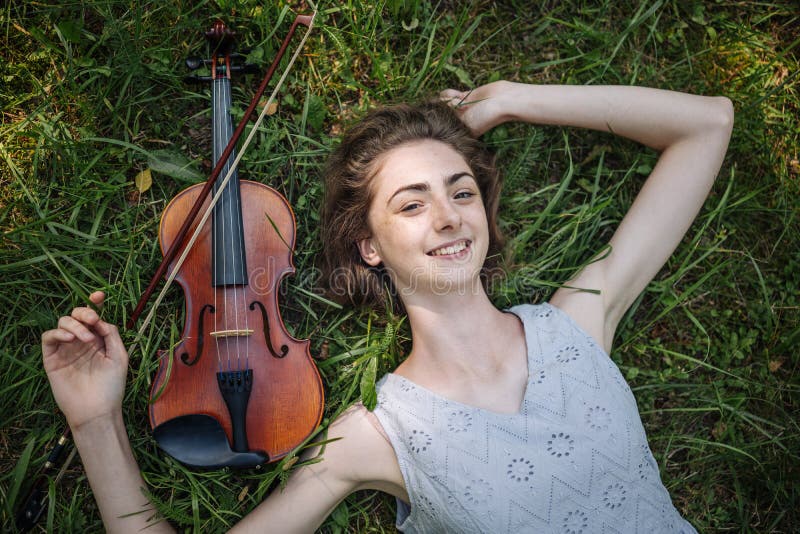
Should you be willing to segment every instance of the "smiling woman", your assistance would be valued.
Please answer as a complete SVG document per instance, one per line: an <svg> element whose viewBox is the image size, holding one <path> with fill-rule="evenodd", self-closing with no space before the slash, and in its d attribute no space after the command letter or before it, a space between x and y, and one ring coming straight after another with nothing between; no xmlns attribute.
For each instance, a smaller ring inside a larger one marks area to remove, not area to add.
<svg viewBox="0 0 800 534"><path fill-rule="evenodd" d="M467 164L458 152L441 141L426 140L407 143L391 150L376 162L377 170L371 184L373 198L368 216L370 236L359 240L358 247L363 260L372 267L384 265L395 288L407 305L414 299L439 296L456 289L462 294L471 285L476 292L481 269L489 244L487 217L477 184Z"/></svg>
<svg viewBox="0 0 800 534"><path fill-rule="evenodd" d="M619 318L671 253L706 197L724 155L733 122L730 101L633 87L546 87L498 82L467 93L446 90L442 96L452 107L437 103L387 108L371 113L346 136L331 158L326 173L326 201L323 216L325 260L332 292L353 302L399 301L409 317L413 346L408 358L379 382L377 408L371 413L358 404L332 426L329 437L342 438L326 448L326 469L312 467L292 480L285 493L265 503L245 524L313 485L310 472L329 483L340 473L357 488L380 488L397 497L399 529L408 532L606 531L610 528L626 532L694 532L693 527L678 514L662 484L631 391L608 355ZM496 223L500 182L489 157L472 137L508 120L579 126L615 132L663 151L661 159L612 239L612 252L584 269L547 303L498 311L478 281L488 255L502 243Z"/></svg>
<svg viewBox="0 0 800 534"><path fill-rule="evenodd" d="M468 93L444 91L444 103L396 106L371 113L344 138L327 165L323 228L326 274L333 293L350 302L378 304L388 297L402 304L411 329L413 349L397 369L377 382L377 406L372 413L358 403L331 424L322 460L298 467L283 490L275 492L237 525L235 531L309 532L317 528L344 497L359 489L379 489L397 498L397 526L405 532L696 532L678 512L660 478L631 390L608 355L620 317L670 256L705 200L724 156L732 126L732 108L729 100L635 87L540 86L495 81ZM490 157L475 136L509 120L590 128L619 134L661 151L660 159L610 241L610 252L577 273L545 303L497 310L478 280L503 243L496 223L500 181ZM42 336L45 365L56 399L68 418L107 528L129 531L154 527L140 510L142 480L130 450L120 409L128 357L115 329L88 308L79 308Z"/></svg>
<svg viewBox="0 0 800 534"><path fill-rule="evenodd" d="M328 285L331 296L343 302L381 306L386 302L387 294L395 291L391 277L387 276L384 263L365 263L357 244L368 245L369 219L375 211L371 207L378 192L373 180L386 165L389 152L405 147L399 159L393 158L396 176L380 182L389 188L383 193L393 195L409 188L406 194L413 192L422 193L427 185L429 194L432 186L414 173L402 158L418 153L408 147L426 141L438 141L440 145L435 149L442 153L447 146L458 159L459 171L467 173L480 196L488 226L487 259L483 267L484 273L496 267L503 242L497 219L501 181L492 157L472 135L467 127L444 102L428 102L416 106L402 105L378 110L363 119L344 138L340 147L329 159L324 173L326 190L321 229L323 242L322 281ZM432 171L438 182L447 175L446 169L437 167ZM391 302L400 310L403 305L402 300L392 297ZM407 203L399 208L409 209L408 198L402 197ZM439 246L447 243L440 241L428 245Z"/></svg>

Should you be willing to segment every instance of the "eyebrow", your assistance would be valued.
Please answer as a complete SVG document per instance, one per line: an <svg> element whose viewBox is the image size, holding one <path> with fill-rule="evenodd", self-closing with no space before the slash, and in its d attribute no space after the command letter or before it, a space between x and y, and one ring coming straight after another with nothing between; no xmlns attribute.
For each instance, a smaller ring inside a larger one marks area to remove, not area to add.
<svg viewBox="0 0 800 534"><path fill-rule="evenodd" d="M403 192L408 191L418 191L425 192L430 190L430 186L426 183L417 183L413 184L410 184L399 189L393 193L391 197L387 201L387 205L391 202L394 197ZM448 187L454 184L461 179L467 177L474 179L474 176L467 172L458 172L449 176L445 179L445 183Z"/></svg>

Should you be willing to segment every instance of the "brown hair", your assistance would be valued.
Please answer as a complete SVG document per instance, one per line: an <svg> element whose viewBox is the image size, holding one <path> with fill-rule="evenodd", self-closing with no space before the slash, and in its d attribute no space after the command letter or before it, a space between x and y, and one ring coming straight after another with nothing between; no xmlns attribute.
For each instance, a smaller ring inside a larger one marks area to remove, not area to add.
<svg viewBox="0 0 800 534"><path fill-rule="evenodd" d="M450 106L441 102L427 102L418 104L402 104L372 111L345 134L339 146L330 156L324 171L325 189L321 220L321 234L323 249L321 266L322 278L330 297L337 301L380 306L385 301L387 290L394 291L391 282L382 266L372 267L363 262L356 243L369 236L367 217L372 198L370 184L377 158L391 149L413 141L431 139L445 143L461 154L474 174L482 198L488 221L489 245L484 272L496 266L503 239L497 224L497 217L501 180L494 164L494 158L472 134ZM397 308L402 305L394 298Z"/></svg>

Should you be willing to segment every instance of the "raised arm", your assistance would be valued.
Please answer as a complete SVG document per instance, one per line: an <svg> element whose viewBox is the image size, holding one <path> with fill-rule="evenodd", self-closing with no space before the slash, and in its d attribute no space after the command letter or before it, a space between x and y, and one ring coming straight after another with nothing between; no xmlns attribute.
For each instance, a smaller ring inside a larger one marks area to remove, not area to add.
<svg viewBox="0 0 800 534"><path fill-rule="evenodd" d="M503 122L514 120L543 124L581 127L610 132L639 142L662 152L658 162L610 241L611 251L604 259L588 266L566 285L599 290L599 294L561 288L550 301L566 311L609 351L617 324L625 312L670 256L693 221L709 192L724 158L733 123L733 112L730 100L724 97L708 97L648 88L621 86L544 86L498 82L478 88L470 94L447 91L441 95L453 102L464 100L458 108L464 121L477 135Z"/></svg>

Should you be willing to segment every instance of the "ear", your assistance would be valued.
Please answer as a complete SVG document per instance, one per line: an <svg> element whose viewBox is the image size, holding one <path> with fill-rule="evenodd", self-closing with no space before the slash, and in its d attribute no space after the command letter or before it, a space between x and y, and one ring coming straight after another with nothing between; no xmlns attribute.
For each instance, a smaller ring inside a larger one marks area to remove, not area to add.
<svg viewBox="0 0 800 534"><path fill-rule="evenodd" d="M362 259L369 265L375 267L379 265L382 261L379 254L372 241L372 238L365 238L357 241L357 246Z"/></svg>

